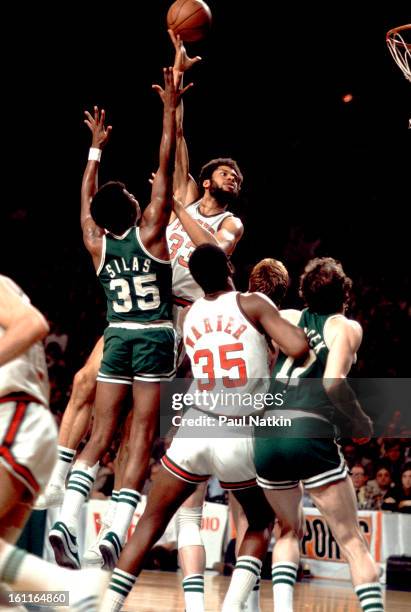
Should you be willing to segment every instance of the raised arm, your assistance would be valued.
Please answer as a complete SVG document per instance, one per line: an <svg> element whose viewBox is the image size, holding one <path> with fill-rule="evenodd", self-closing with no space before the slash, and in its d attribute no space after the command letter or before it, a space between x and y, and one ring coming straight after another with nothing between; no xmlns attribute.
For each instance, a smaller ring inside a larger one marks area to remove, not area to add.
<svg viewBox="0 0 411 612"><path fill-rule="evenodd" d="M42 314L30 304L20 292L17 286L9 279L5 277L0 277L0 326L4 328L5 332L0 338L0 366L17 357L28 349L31 345L45 337L49 330L49 326Z"/></svg>
<svg viewBox="0 0 411 612"><path fill-rule="evenodd" d="M261 331L265 332L286 355L298 359L307 353L308 349L308 345L305 333L302 329L290 323L280 316L279 312L270 299L262 294L254 293L239 296L240 304L246 315Z"/></svg>
<svg viewBox="0 0 411 612"><path fill-rule="evenodd" d="M83 240L86 247L93 257L98 257L101 249L101 239L104 231L96 225L90 214L90 207L91 201L98 188L98 169L102 151L108 140L113 126L105 127L105 112L103 108L100 113L98 107L95 105L93 117L88 111L85 111L86 118L84 122L89 128L92 134L92 142L88 160L83 176L81 191L81 226L83 234Z"/></svg>
<svg viewBox="0 0 411 612"><path fill-rule="evenodd" d="M183 127L184 109L182 99L176 108L176 152L175 167L173 179L173 191L176 198L185 206L193 202L198 199L199 195L197 184L189 172L189 158L186 140L184 139ZM181 72L184 73L192 67L196 63L202 59L198 56L192 58L188 57L184 44L179 35L175 35L172 30L168 30L171 39L175 49L175 57L173 69L174 81L177 88ZM180 86L182 88L182 76Z"/></svg>
<svg viewBox="0 0 411 612"><path fill-rule="evenodd" d="M176 108L181 95L185 92L188 87L181 90L176 88L173 79L173 68L164 68L164 90L157 84L152 87L158 92L163 102L163 131L160 145L159 162L159 168L153 180L151 196L151 202L144 211L140 225L142 237L147 248L155 248L159 240L165 240L165 227L167 226L172 208L172 199L173 185L172 180L174 168L176 139Z"/></svg>

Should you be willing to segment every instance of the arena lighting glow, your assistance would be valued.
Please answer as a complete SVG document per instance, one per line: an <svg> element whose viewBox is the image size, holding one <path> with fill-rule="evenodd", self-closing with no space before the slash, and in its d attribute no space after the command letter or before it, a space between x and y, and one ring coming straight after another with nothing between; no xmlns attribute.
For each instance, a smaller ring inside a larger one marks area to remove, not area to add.
<svg viewBox="0 0 411 612"><path fill-rule="evenodd" d="M353 95L351 93L347 93L342 96L342 101L345 103L349 103L353 101Z"/></svg>

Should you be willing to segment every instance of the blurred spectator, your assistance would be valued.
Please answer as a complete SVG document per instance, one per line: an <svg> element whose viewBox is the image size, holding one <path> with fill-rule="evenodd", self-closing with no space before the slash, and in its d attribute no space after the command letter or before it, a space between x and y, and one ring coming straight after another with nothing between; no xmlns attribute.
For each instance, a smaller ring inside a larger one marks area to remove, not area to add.
<svg viewBox="0 0 411 612"><path fill-rule="evenodd" d="M356 495L357 501L357 505L358 509L368 509L368 502L366 494L366 485L368 478L366 474L364 466L357 462L351 469L350 473L351 477L354 487Z"/></svg>
<svg viewBox="0 0 411 612"><path fill-rule="evenodd" d="M45 338L45 347L47 348L50 343L55 343L59 345L61 349L62 353L65 353L67 347L68 339L68 334L62 331L61 325L59 321L49 321L50 327L50 331L49 335Z"/></svg>
<svg viewBox="0 0 411 612"><path fill-rule="evenodd" d="M50 342L46 347L46 361L49 372L49 376L50 375L57 372L64 372L65 368L65 363L62 350L59 344L55 342Z"/></svg>
<svg viewBox="0 0 411 612"><path fill-rule="evenodd" d="M353 441L349 440L344 440L342 448L343 452L345 458L349 468L351 469L358 460L358 456L357 447Z"/></svg>
<svg viewBox="0 0 411 612"><path fill-rule="evenodd" d="M385 462L380 464L377 468L375 479L368 482L366 486L366 493L368 508L380 510L385 495L394 487L390 470L390 466Z"/></svg>
<svg viewBox="0 0 411 612"><path fill-rule="evenodd" d="M396 439L385 439L383 447L384 448L383 455L384 460L389 464L392 478L396 485L400 482L401 466L403 462L402 457L402 450L400 441Z"/></svg>
<svg viewBox="0 0 411 612"><path fill-rule="evenodd" d="M394 488L387 493L382 504L382 509L406 513L411 513L411 462L407 462L403 467L401 471L401 480L400 485Z"/></svg>

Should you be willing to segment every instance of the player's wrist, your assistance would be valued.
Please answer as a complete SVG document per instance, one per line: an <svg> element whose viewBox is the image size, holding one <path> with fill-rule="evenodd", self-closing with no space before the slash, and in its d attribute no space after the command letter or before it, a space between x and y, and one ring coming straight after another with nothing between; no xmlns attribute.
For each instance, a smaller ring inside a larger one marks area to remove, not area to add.
<svg viewBox="0 0 411 612"><path fill-rule="evenodd" d="M98 147L93 146L89 148L88 160L91 161L96 161L100 162L101 159L102 149Z"/></svg>

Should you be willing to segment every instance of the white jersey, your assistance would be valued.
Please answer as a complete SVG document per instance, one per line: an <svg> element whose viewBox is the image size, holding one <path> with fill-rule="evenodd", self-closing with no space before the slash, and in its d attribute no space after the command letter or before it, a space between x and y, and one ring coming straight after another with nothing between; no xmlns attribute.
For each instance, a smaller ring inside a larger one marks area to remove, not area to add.
<svg viewBox="0 0 411 612"><path fill-rule="evenodd" d="M0 397L5 397L12 393L25 393L31 396L41 404L48 406L49 392L48 375L43 345L41 342L37 342L24 353L11 361L0 367ZM24 293L12 280L7 277L0 275L0 285L5 284L8 288L20 295L24 302L30 303L29 299ZM0 326L0 337L4 335L5 329Z"/></svg>
<svg viewBox="0 0 411 612"><path fill-rule="evenodd" d="M187 233L184 229L179 219L177 217L173 222L168 225L166 232L172 267L172 292L178 304L178 298L192 302L205 294L192 277L189 271L188 262L191 255L195 247ZM187 212L212 234L215 234L219 229L223 221L228 217L233 216L231 212L223 211L214 215L206 216L201 214L199 208L200 208L201 200L186 207Z"/></svg>
<svg viewBox="0 0 411 612"><path fill-rule="evenodd" d="M250 415L263 408L262 398L256 403L256 393L261 394L266 392L269 381L269 372L267 350L267 343L265 337L243 313L239 304L239 292L231 291L221 295L215 299L199 298L188 311L184 324L183 336L186 351L190 359L194 379L189 394L199 390L202 396L201 401L197 392L194 404L200 409L215 415ZM205 390L209 395L202 394Z"/></svg>

